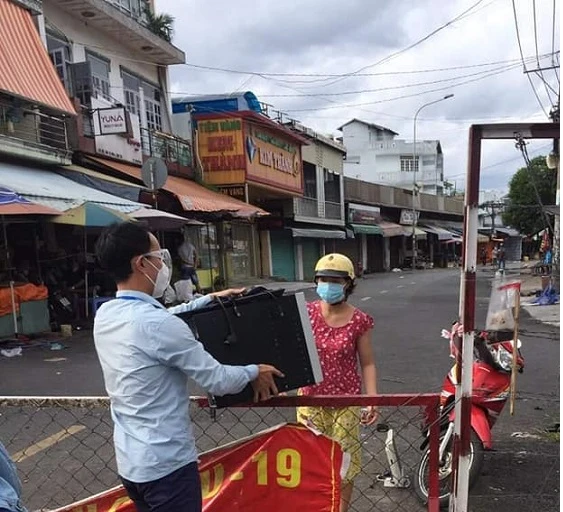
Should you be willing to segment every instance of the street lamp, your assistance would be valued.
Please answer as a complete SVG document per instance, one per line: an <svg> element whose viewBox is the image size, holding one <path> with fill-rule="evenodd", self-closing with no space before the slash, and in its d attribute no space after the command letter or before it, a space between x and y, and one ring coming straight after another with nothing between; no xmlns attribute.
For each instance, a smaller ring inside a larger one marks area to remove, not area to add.
<svg viewBox="0 0 563 512"><path fill-rule="evenodd" d="M453 93L422 105L415 113L413 127L413 160L412 164L413 168L413 179L412 202L412 271L416 270L416 236L417 216L416 205L417 185L416 183L417 167L416 138L416 124L419 113L425 108L429 106L454 97Z"/></svg>

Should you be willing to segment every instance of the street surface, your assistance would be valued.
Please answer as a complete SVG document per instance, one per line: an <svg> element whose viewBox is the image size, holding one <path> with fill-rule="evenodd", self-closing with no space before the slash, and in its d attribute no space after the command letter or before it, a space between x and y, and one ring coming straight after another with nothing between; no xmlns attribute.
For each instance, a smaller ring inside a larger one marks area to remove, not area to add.
<svg viewBox="0 0 563 512"><path fill-rule="evenodd" d="M496 511L559 510L559 445L543 431L559 421L559 331L555 327L533 321L524 309L521 336L526 364L525 374L518 376L518 397L515 417L510 417L507 406L494 430L495 451L486 454L484 473L472 493L471 508L472 512ZM456 318L458 308L459 270L447 269L370 275L360 281L351 302L373 316L376 323L374 339L381 393L408 393L439 392L443 378L451 366L447 340L440 338L441 328L448 328ZM68 488L69 496L82 485L90 492L100 491L100 484L93 475L103 469L103 488L116 484L112 471L111 424L105 408L82 410L36 412L33 407L0 408L0 438L12 442L11 453L34 447L39 453L21 461L20 466L33 490L26 488L36 508L51 486L57 483ZM1 394L12 396L105 396L101 374L89 333L84 332L64 342L69 348L57 352L42 348L25 348L22 358L0 358ZM256 427L263 428L285 418L291 420L291 414L278 411L269 414L268 421L257 419L255 412L225 413L225 422L212 423L206 411L196 411L200 449L205 449L234 435L233 430L240 429L240 435L248 434ZM477 296L478 318L482 326L488 302L491 273L480 270ZM65 453L71 453L76 467L57 468L65 458L41 457L41 453L60 443L69 443ZM55 438L62 426L80 429L83 424L96 434L80 438L80 430L75 434L79 442ZM408 424L409 452L407 466L416 462L417 423ZM364 429L365 443L372 447L381 442L381 435ZM362 486L363 500L377 494L370 482ZM48 435L56 435L45 445L35 445ZM306 290L307 298L314 299L314 289ZM45 484L37 485L38 474L44 479ZM368 502L364 505L357 510L370 510ZM380 443L374 452L382 451ZM242 424L234 416L244 418ZM95 447L95 458L90 454Z"/></svg>

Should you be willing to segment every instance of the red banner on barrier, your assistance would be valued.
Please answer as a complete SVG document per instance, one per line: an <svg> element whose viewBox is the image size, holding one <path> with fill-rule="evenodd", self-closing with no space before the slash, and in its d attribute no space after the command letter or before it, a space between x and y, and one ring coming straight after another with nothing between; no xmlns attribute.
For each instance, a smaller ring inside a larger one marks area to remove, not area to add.
<svg viewBox="0 0 563 512"><path fill-rule="evenodd" d="M284 424L208 452L201 454L199 468L202 482L203 512L266 510L270 512L284 512L289 509L312 510L319 512L339 512L341 476L345 469L343 453L338 443L303 426L290 424ZM122 486L59 509L53 512L135 512L136 508L128 498Z"/></svg>

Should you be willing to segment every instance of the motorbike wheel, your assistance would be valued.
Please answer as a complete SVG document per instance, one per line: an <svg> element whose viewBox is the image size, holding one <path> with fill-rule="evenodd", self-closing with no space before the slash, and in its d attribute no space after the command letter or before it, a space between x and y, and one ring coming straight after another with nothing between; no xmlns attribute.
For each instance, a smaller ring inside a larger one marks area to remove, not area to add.
<svg viewBox="0 0 563 512"><path fill-rule="evenodd" d="M451 491L452 456L452 442L450 441L439 464L439 498L440 508L448 508ZM414 489L419 499L425 504L428 502L428 493L429 456L430 450L428 446L422 455L421 459L416 469L414 479ZM482 443L476 434L472 431L470 446L470 452L472 456L469 478L469 488L471 489L480 475L484 459L484 448Z"/></svg>

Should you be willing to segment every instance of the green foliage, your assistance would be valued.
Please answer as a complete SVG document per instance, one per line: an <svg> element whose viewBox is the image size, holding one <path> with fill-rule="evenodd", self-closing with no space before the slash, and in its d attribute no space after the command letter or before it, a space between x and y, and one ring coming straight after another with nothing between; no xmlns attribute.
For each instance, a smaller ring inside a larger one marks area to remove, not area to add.
<svg viewBox="0 0 563 512"><path fill-rule="evenodd" d="M535 183L544 206L555 204L556 188L556 170L549 170L546 164L545 156L539 156L531 160L530 170L526 167L520 168L512 178L509 187L509 204L502 217L504 224L513 227L525 235L533 235L545 228L544 216L538 203L533 183Z"/></svg>
<svg viewBox="0 0 563 512"><path fill-rule="evenodd" d="M168 42L172 41L174 29L174 24L175 18L169 14L163 13L156 15L146 6L145 11L147 22L147 27L156 35Z"/></svg>

